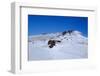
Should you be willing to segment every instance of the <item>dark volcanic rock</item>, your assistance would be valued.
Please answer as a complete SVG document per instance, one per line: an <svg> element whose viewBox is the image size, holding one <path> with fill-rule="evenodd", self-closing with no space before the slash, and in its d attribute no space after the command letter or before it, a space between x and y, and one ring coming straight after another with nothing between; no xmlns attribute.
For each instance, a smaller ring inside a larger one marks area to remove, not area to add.
<svg viewBox="0 0 100 76"><path fill-rule="evenodd" d="M48 43L49 47L52 48L56 45L57 41L59 43L62 41L58 40L49 40Z"/></svg>

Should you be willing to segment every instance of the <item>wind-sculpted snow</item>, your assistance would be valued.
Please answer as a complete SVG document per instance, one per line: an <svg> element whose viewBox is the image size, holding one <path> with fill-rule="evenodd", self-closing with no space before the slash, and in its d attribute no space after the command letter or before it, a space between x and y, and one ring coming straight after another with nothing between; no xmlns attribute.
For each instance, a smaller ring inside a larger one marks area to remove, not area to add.
<svg viewBox="0 0 100 76"><path fill-rule="evenodd" d="M88 56L88 41L87 37L83 36L81 32L77 31L68 31L70 32L66 31L68 32L61 33L63 32L57 33L43 34L31 36L29 36L28 47L29 47L28 51L29 55L28 53L29 60L45 60L60 59L72 59L87 58ZM55 41L55 45L53 45L52 47L48 47L51 45L48 45L48 41L51 41L49 40L53 41L52 40Z"/></svg>

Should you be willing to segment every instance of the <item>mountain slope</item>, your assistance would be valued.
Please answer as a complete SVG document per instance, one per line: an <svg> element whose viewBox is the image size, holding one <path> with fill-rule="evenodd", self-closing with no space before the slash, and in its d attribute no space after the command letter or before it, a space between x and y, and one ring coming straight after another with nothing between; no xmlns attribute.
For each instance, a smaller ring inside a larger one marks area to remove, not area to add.
<svg viewBox="0 0 100 76"><path fill-rule="evenodd" d="M88 39L81 34L82 33L78 31L68 30L69 31L59 32L57 33L43 34L31 36L29 36L29 43L28 41L29 47L29 60L39 60L54 59L70 59L83 58L87 58L88 54Z"/></svg>

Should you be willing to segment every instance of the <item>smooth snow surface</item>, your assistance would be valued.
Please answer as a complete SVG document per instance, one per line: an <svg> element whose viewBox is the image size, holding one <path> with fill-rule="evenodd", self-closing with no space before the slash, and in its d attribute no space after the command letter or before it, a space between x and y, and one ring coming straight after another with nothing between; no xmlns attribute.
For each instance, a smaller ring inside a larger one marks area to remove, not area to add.
<svg viewBox="0 0 100 76"><path fill-rule="evenodd" d="M60 59L72 59L87 58L88 56L88 41L87 37L86 37L81 34L82 33L78 31L74 31L70 33L67 32L65 35L62 35L62 33L57 33L43 34L31 36L29 36L28 47L29 48L28 51L28 56L29 54L28 58L29 56L28 60L45 60ZM56 42L55 46L51 48L49 48L48 41L50 40L59 40L62 42Z"/></svg>

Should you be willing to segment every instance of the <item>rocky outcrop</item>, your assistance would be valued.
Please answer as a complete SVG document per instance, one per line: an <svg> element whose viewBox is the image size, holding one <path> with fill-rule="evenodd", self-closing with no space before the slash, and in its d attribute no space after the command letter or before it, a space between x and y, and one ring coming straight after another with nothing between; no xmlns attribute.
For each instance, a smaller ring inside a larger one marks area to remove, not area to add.
<svg viewBox="0 0 100 76"><path fill-rule="evenodd" d="M49 48L53 48L56 44L56 43L60 43L62 41L58 40L49 40L48 42Z"/></svg>

